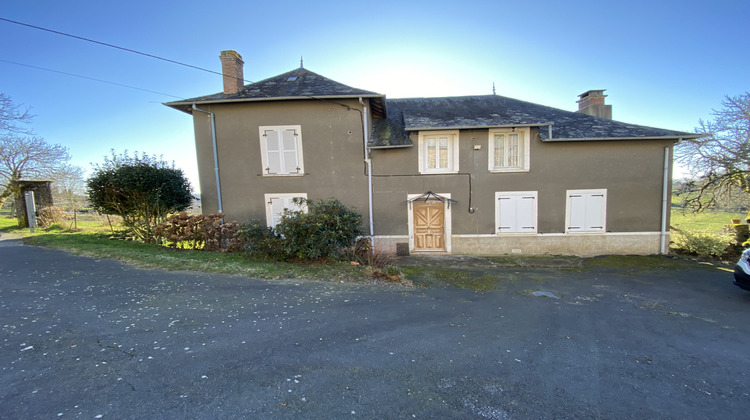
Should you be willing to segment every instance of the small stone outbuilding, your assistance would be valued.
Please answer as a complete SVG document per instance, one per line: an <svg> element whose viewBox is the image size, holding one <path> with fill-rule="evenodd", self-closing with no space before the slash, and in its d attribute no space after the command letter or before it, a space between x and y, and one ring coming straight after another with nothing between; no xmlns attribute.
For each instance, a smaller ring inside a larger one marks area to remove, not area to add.
<svg viewBox="0 0 750 420"><path fill-rule="evenodd" d="M19 226L24 227L29 227L26 205L24 198L25 192L30 191L34 193L35 212L42 208L54 205L51 188L52 181L44 180L21 180L14 182L20 192L15 198L15 206L17 213Z"/></svg>

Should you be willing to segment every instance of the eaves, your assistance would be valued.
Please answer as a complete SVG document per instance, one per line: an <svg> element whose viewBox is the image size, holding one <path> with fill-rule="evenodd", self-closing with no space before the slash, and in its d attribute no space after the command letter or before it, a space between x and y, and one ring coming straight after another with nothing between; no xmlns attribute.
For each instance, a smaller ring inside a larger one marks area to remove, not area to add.
<svg viewBox="0 0 750 420"><path fill-rule="evenodd" d="M200 105L225 104L251 102L266 102L279 101L302 100L320 100L324 101L342 99L371 98L384 98L385 95L373 94L367 95L343 95L321 96L297 96L275 97L241 98L206 100L188 100L168 102L162 104L190 114L190 110L193 104Z"/></svg>
<svg viewBox="0 0 750 420"><path fill-rule="evenodd" d="M690 135L668 136L634 137L611 137L589 138L554 138L548 139L542 138L542 142L550 143L559 142L576 142L599 141L624 141L647 140L667 140L678 141L688 139L694 139L707 136L704 134L688 134Z"/></svg>

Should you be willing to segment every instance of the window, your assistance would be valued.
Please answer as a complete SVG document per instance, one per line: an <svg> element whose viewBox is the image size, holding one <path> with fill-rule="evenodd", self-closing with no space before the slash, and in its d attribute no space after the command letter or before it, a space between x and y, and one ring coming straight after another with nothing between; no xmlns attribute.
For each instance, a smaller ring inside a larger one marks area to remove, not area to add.
<svg viewBox="0 0 750 420"><path fill-rule="evenodd" d="M300 198L307 199L307 193L291 193L289 194L265 194L265 200L267 225L270 227L275 227L279 222L284 211L288 209L295 211L297 210L306 211L306 206L304 205L300 206L293 202L293 198Z"/></svg>
<svg viewBox="0 0 750 420"><path fill-rule="evenodd" d="M606 232L606 203L607 189L601 189L599 190L567 190L567 197L566 220L566 232L572 233L577 232Z"/></svg>
<svg viewBox="0 0 750 420"><path fill-rule="evenodd" d="M262 166L263 176L300 176L304 174L302 151L301 126L261 126L259 129Z"/></svg>
<svg viewBox="0 0 750 420"><path fill-rule="evenodd" d="M537 233L537 191L530 191L528 192L496 192L496 233L500 234L505 233Z"/></svg>
<svg viewBox="0 0 750 420"><path fill-rule="evenodd" d="M508 172L529 171L529 128L524 128L518 129L512 128L510 129L497 129L489 131L489 170L492 172Z"/></svg>
<svg viewBox="0 0 750 420"><path fill-rule="evenodd" d="M458 172L458 131L443 131L439 132L419 132L419 169L420 173L453 173Z"/></svg>

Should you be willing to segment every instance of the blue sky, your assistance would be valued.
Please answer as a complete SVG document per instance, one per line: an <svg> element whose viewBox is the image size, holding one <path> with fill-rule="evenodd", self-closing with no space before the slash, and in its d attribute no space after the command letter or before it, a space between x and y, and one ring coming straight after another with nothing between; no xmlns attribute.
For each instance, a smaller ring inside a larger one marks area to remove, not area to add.
<svg viewBox="0 0 750 420"><path fill-rule="evenodd" d="M699 119L709 119L725 95L737 95L750 90L750 39L743 28L745 18L750 15L750 2L744 1L488 1L299 1L267 2L245 1L71 1L4 0L0 17L104 42L220 72L219 51L232 48L244 56L246 80L260 80L297 68L302 55L305 67L344 84L381 93L391 98L491 94L494 82L497 94L573 111L577 109L577 95L591 89L607 89L614 119L631 123L692 132ZM69 148L75 164L89 170L113 149L161 155L184 170L194 187L198 187L191 117L162 105L166 101L218 92L222 89L220 76L107 47L0 21L0 91L31 108L36 117L33 125L38 135ZM172 97L33 68L28 65L168 94Z"/></svg>

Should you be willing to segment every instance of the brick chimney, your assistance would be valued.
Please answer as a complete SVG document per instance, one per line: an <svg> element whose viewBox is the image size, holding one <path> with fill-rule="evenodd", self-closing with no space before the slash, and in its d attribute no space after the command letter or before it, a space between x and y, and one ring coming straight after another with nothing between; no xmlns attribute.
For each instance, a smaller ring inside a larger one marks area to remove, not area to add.
<svg viewBox="0 0 750 420"><path fill-rule="evenodd" d="M577 112L589 115L610 119L612 119L612 105L606 105L605 100L604 89L602 90L590 90L578 95L580 99L576 102L579 104L579 108Z"/></svg>
<svg viewBox="0 0 750 420"><path fill-rule="evenodd" d="M220 52L220 59L222 64L223 84L223 93L226 95L233 95L238 93L243 90L244 84L243 67L244 63L240 54L233 50L226 50Z"/></svg>

